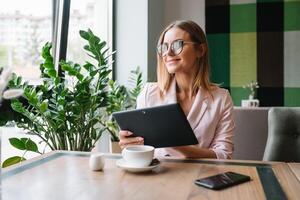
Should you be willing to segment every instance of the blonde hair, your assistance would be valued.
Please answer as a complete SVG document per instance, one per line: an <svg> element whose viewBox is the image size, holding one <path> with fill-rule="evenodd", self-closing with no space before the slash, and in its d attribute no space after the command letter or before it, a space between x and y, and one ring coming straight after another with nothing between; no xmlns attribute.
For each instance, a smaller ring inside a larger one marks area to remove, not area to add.
<svg viewBox="0 0 300 200"><path fill-rule="evenodd" d="M200 87L207 91L211 94L211 92L215 87L216 85L211 83L209 79L209 70L210 66L209 61L209 55L207 41L204 31L195 22L188 20L182 21L176 21L172 23L168 26L166 28L161 34L158 41L158 45L162 44L164 40L165 33L172 28L176 27L181 29L188 33L192 42L198 43L198 49L200 44L204 46L205 52L198 62L199 68L198 72L195 76L192 89L192 94L196 94ZM168 90L171 84L173 76L168 72L164 64L161 56L157 53L157 80L158 86L160 90L160 96L163 97L163 92Z"/></svg>

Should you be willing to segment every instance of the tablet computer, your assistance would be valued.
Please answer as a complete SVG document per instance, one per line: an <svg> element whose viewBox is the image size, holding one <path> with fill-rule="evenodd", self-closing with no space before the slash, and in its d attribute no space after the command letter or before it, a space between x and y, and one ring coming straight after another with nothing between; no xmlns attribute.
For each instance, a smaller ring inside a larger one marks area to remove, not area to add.
<svg viewBox="0 0 300 200"><path fill-rule="evenodd" d="M184 113L178 102L174 104L171 104L159 106L133 110L117 112L113 113L113 116L117 122L121 130L127 130L133 132L133 137L139 136L144 138L144 144L153 146L157 148L165 147L169 147L191 145L198 144L198 141Z"/></svg>

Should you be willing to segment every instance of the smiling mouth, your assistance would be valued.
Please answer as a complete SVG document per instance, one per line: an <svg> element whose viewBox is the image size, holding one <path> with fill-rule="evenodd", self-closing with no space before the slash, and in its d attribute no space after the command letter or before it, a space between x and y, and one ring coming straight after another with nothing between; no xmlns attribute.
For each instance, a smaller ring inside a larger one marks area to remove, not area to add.
<svg viewBox="0 0 300 200"><path fill-rule="evenodd" d="M172 63L177 62L181 59L172 59L174 60L169 60L165 62L167 63Z"/></svg>

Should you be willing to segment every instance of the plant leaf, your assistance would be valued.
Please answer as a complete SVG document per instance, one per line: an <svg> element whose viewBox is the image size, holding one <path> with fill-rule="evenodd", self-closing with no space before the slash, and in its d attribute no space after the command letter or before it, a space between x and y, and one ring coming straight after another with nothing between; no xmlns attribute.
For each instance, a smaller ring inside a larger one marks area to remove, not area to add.
<svg viewBox="0 0 300 200"><path fill-rule="evenodd" d="M48 75L51 77L55 78L56 76L56 70L52 69L51 69L47 71Z"/></svg>
<svg viewBox="0 0 300 200"><path fill-rule="evenodd" d="M26 150L36 152L38 153L38 148L36 143L29 138L21 138L22 143L23 142L26 149Z"/></svg>
<svg viewBox="0 0 300 200"><path fill-rule="evenodd" d="M15 156L11 157L5 160L2 165L3 168L19 163L25 160L26 160L26 159L19 156Z"/></svg>
<svg viewBox="0 0 300 200"><path fill-rule="evenodd" d="M23 143L20 139L16 138L10 138L9 141L12 146L20 150L26 150L25 143Z"/></svg>
<svg viewBox="0 0 300 200"><path fill-rule="evenodd" d="M81 37L87 40L89 39L89 35L86 31L82 30L79 31Z"/></svg>
<svg viewBox="0 0 300 200"><path fill-rule="evenodd" d="M48 100L47 99L43 101L40 106L40 111L43 113L47 110L48 106Z"/></svg>

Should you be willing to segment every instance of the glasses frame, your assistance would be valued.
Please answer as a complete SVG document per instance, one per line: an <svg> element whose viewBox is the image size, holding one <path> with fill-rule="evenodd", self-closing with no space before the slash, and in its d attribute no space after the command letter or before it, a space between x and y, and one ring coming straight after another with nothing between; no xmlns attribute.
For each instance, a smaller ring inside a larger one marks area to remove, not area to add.
<svg viewBox="0 0 300 200"><path fill-rule="evenodd" d="M170 43L163 43L159 45L158 45L156 49L158 54L162 57L166 56L168 54L169 50L170 46L171 47L171 51L173 55L179 55L182 51L185 44L197 44L196 42L186 41L185 41L181 39L177 39L177 40L172 41L170 45L168 44ZM174 48L174 44L177 42L183 42L180 44L182 44L179 50L181 51L177 52L176 51ZM162 49L163 45L166 45L167 49L165 52L162 52Z"/></svg>

